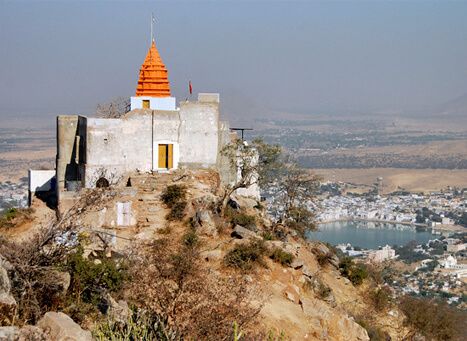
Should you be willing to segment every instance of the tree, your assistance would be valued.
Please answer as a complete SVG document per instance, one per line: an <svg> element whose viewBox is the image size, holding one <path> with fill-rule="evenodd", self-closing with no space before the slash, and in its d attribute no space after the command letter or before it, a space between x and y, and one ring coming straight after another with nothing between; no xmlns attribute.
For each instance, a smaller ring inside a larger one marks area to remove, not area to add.
<svg viewBox="0 0 467 341"><path fill-rule="evenodd" d="M306 170L299 167L296 163L286 165L282 168L281 177L279 184L279 193L285 206L284 219L285 224L297 231L300 235L304 236L307 231L315 230L315 212L309 207L313 204L314 194L316 190L317 184L321 177L315 175L310 173Z"/></svg>
<svg viewBox="0 0 467 341"><path fill-rule="evenodd" d="M221 202L221 212L223 213L229 198L232 193L241 188L248 188L253 185L264 186L272 182L278 178L283 165L280 159L282 152L278 144L271 145L267 144L261 139L254 139L250 145L239 139L227 144L222 150L221 154L228 157L231 169L236 175L237 179L234 184L228 186Z"/></svg>
<svg viewBox="0 0 467 341"><path fill-rule="evenodd" d="M130 111L130 99L126 98L122 96L118 96L107 103L101 104L97 104L95 110L95 114L107 118L118 118Z"/></svg>

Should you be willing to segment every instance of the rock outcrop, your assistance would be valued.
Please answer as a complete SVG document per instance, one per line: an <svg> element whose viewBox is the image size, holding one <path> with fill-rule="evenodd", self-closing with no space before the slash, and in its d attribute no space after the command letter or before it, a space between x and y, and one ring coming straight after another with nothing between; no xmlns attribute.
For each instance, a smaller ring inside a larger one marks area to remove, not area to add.
<svg viewBox="0 0 467 341"><path fill-rule="evenodd" d="M92 341L93 339L91 334L89 331L85 331L68 316L61 312L47 312L43 317L38 323L37 326L50 333L50 337L52 341Z"/></svg>

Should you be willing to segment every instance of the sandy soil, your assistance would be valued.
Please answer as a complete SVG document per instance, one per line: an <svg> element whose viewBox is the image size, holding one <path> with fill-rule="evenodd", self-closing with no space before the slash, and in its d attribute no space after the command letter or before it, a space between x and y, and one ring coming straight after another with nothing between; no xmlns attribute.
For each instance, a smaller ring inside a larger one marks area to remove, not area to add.
<svg viewBox="0 0 467 341"><path fill-rule="evenodd" d="M349 182L364 185L372 185L377 182L378 177L383 177L383 185L382 192L387 193L399 190L404 190L416 192L426 192L444 189L448 186L463 188L467 187L467 170L422 169L377 168L371 169L316 169L314 172L323 176L324 181L338 181ZM368 187L361 189L368 191ZM354 192L354 189L349 190Z"/></svg>

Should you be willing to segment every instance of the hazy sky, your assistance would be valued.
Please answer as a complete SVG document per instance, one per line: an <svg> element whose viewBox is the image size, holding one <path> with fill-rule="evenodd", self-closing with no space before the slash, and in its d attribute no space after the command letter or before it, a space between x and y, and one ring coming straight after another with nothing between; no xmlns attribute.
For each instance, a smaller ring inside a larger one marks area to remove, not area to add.
<svg viewBox="0 0 467 341"><path fill-rule="evenodd" d="M121 95L128 97L134 95L140 68L150 44L150 11L155 13L155 43L168 70L172 93L180 100L187 98L189 77L195 92L221 92L221 98L235 92L252 97L267 108L302 112L355 109L360 110L413 109L443 102L467 93L467 1L194 1L0 1L0 111L19 112L91 113L96 104Z"/></svg>

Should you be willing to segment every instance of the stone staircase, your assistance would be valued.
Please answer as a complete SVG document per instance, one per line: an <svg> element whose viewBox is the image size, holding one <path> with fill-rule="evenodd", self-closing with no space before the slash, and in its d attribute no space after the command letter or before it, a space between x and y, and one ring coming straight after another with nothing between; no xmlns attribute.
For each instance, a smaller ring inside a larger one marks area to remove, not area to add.
<svg viewBox="0 0 467 341"><path fill-rule="evenodd" d="M137 210L137 225L144 230L157 230L165 227L165 221L164 217L168 214L169 210L164 206L161 197L162 191L169 185L175 183L171 180L176 176L174 173L156 173L151 175L146 174L134 176L131 178L132 186L138 190L137 199L138 199Z"/></svg>

